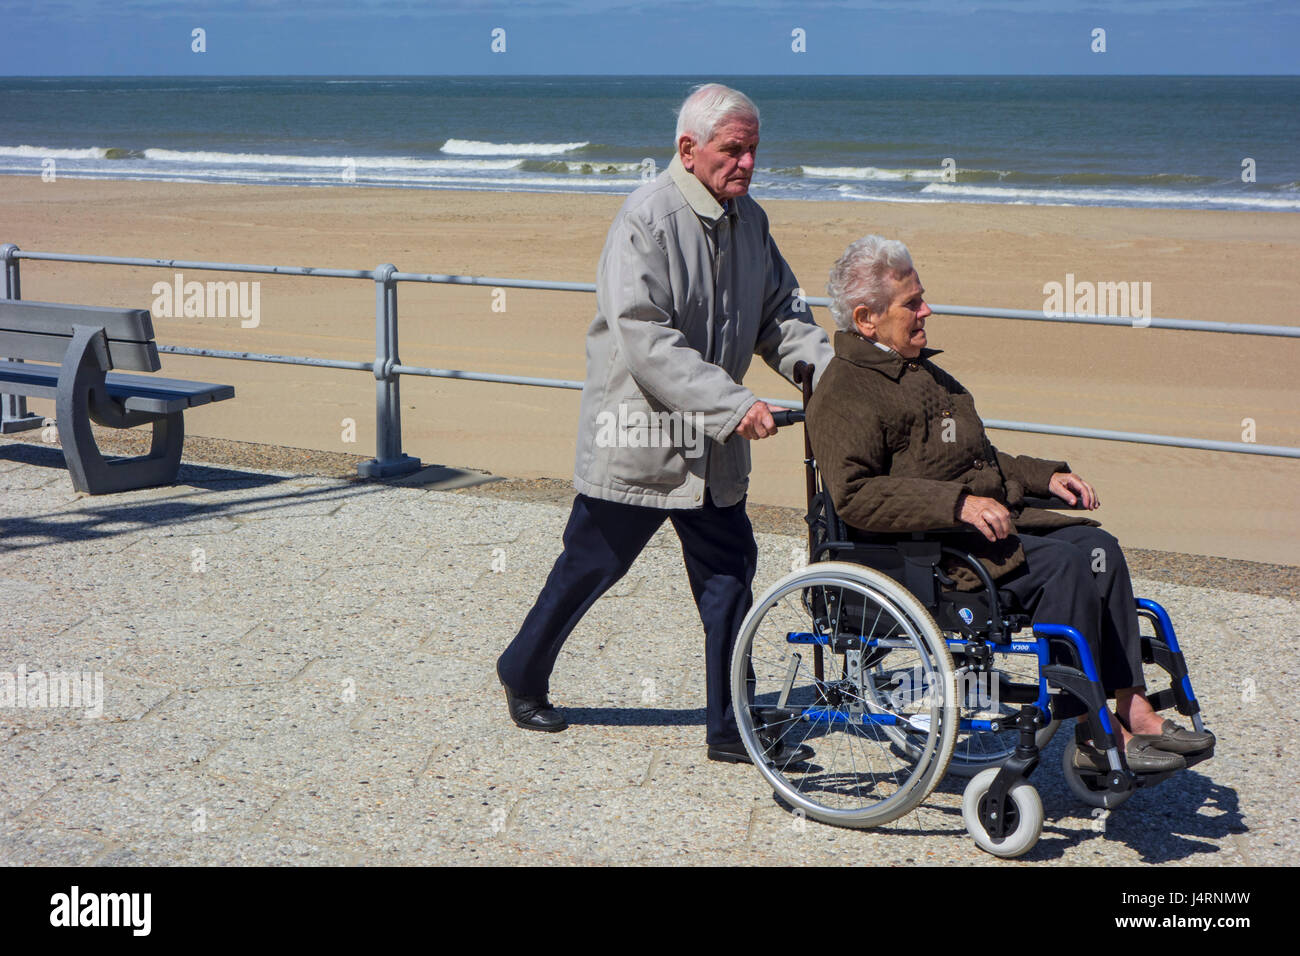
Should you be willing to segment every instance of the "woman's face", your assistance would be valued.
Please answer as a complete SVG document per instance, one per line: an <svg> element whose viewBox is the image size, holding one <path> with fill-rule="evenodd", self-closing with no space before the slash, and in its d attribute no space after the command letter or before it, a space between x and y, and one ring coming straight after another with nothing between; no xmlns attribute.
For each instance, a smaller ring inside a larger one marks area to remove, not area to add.
<svg viewBox="0 0 1300 956"><path fill-rule="evenodd" d="M873 313L865 306L858 306L854 311L854 322L863 335L891 348L905 358L914 360L927 344L925 320L932 312L923 297L924 293L917 272L914 270L893 282L893 294L890 302L883 313Z"/></svg>

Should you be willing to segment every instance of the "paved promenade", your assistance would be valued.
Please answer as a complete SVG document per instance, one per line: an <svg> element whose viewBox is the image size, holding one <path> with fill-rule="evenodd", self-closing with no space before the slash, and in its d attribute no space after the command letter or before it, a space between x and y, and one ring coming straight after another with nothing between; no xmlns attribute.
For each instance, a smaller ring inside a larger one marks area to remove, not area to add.
<svg viewBox="0 0 1300 956"><path fill-rule="evenodd" d="M626 863L725 864L1235 865L1300 863L1300 709L1290 703L1300 685L1300 605L1293 598L1140 578L1136 589L1171 608L1219 755L1133 800L1102 822L1068 793L1059 770L1061 733L1033 777L1047 810L1043 839L1021 862L999 862L979 851L960 823L961 780L951 776L916 812L879 830L847 831L796 819L778 804L754 768L711 763L703 755L703 637L671 527L658 535L630 573L584 620L562 654L551 690L574 726L557 736L523 732L509 723L492 664L528 610L556 555L567 508L470 487L482 477L438 468L398 484L187 463L177 486L93 498L75 494L57 449L0 440L0 676L65 671L102 675L102 701L81 707L0 706L0 863L12 865ZM759 591L785 572L804 544L795 534L760 533Z"/></svg>

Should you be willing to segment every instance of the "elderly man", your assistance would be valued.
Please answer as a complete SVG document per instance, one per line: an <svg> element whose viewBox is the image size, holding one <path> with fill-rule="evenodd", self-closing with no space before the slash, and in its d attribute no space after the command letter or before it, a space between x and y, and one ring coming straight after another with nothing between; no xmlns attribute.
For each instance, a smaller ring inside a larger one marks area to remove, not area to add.
<svg viewBox="0 0 1300 956"><path fill-rule="evenodd" d="M518 634L497 662L513 722L527 730L560 731L568 724L548 698L550 675L564 641L590 606L624 574L664 520L670 520L681 542L688 579L706 632L707 754L717 760L747 762L729 699L729 659L739 626L750 605L757 550L745 507L750 459L748 441L768 437L777 431L768 406L740 383L755 353L789 380L801 359L823 367L831 357L830 344L802 301L797 282L773 241L764 211L748 196L759 138L759 111L745 95L716 83L694 89L679 111L675 156L665 173L630 194L611 226L598 268L597 314L587 334L587 376L582 397L575 472L575 497L561 555ZM808 748L784 748L772 757L787 764L812 755Z"/></svg>
<svg viewBox="0 0 1300 956"><path fill-rule="evenodd" d="M909 252L902 243L870 235L850 245L831 272L828 288L836 324L835 355L809 404L807 422L814 453L840 517L851 527L869 532L902 532L968 525L974 530L960 542L979 557L1001 589L1012 592L1035 621L1071 625L1083 634L1099 663L1103 686L1116 699L1122 752L1133 771L1172 771L1186 765L1182 755L1209 748L1213 735L1189 731L1159 717L1144 695L1138 623L1128 569L1116 540L1091 520L1023 506L1024 495L1052 495L1092 510L1100 505L1094 489L1063 462L1005 455L990 444L969 392L930 360L939 351L926 348L925 318L931 314ZM1105 754L1090 746L1079 748L1079 767L1105 771ZM978 581L968 567L952 566L950 572L966 590Z"/></svg>

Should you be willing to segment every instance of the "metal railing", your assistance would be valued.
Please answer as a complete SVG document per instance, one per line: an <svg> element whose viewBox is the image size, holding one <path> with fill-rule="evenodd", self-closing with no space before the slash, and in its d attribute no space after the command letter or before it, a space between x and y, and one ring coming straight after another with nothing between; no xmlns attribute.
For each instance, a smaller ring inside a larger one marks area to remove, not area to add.
<svg viewBox="0 0 1300 956"><path fill-rule="evenodd" d="M375 282L375 361L346 360L160 345L158 351L173 354L287 364L370 372L376 380L376 457L358 465L359 474L368 477L389 477L419 470L421 461L403 452L400 410L400 376L405 375L581 390L584 382L406 365L399 360L397 283L412 282L590 293L597 288L590 283L402 272L388 262L368 271L148 258L97 256L25 251L12 244L0 246L4 267L4 298L21 299L19 264L20 259L140 267L363 280ZM1020 320L1134 326L1143 328L1300 338L1300 327L1216 322L1164 318L1134 319L1080 314L1050 315L1030 310L932 305L934 315L975 316ZM1004 420L984 419L987 428L1300 459L1300 448ZM4 395L0 431L7 432L39 427L43 419L27 413L23 396ZM823 297L806 297L808 306L827 307L830 301ZM787 407L802 407L798 400L764 399Z"/></svg>

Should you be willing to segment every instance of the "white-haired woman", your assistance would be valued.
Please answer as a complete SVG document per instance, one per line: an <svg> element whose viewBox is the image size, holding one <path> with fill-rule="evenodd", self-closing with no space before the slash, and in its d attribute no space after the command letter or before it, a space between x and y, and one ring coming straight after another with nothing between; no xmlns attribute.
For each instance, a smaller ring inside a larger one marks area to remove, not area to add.
<svg viewBox="0 0 1300 956"><path fill-rule="evenodd" d="M927 348L925 293L907 248L899 241L869 236L852 243L831 271L828 287L837 328L834 356L808 405L807 426L818 463L840 519L861 531L893 533L967 525L973 530L959 542L978 557L1003 591L1011 591L1036 622L1071 625L1087 639L1108 695L1115 697L1121 750L1131 770L1154 772L1181 769L1186 754L1209 749L1214 735L1184 729L1154 712L1144 693L1138 624L1128 568L1117 541L1090 519L1023 506L1025 495L1054 496L1090 510L1099 505L1095 490L1064 462L1008 455L991 446L969 392L929 359L939 352ZM1091 745L1078 748L1079 767L1107 770L1105 754ZM963 590L978 586L978 577L968 568L953 564L949 571Z"/></svg>

